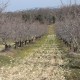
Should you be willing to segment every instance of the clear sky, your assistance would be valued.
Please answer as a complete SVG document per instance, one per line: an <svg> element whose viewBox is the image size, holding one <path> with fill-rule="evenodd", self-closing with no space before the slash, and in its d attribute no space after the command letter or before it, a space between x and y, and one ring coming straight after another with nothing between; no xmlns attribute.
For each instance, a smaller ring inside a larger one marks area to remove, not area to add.
<svg viewBox="0 0 80 80"><path fill-rule="evenodd" d="M40 8L51 7L55 8L53 7L59 7L61 4L60 0L9 0L9 1L8 6L6 10L7 11L12 11L23 10L27 9ZM69 4L70 0L62 0L64 4ZM4 2L8 1L8 0L2 0L0 1ZM80 0L76 0L77 3L80 3ZM73 4L75 0L72 0L72 2Z"/></svg>

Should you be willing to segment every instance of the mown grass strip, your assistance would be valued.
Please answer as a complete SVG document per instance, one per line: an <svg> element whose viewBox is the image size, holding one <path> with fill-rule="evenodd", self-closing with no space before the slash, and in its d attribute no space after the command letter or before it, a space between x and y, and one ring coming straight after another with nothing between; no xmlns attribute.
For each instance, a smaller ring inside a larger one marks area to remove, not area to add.
<svg viewBox="0 0 80 80"><path fill-rule="evenodd" d="M36 42L31 44L29 44L26 46L22 48L20 48L15 51L17 53L13 56L15 57L19 57L24 58L26 55L26 57L31 53L33 53L34 49L39 49L37 48L42 47L40 46L44 43L47 36L46 34L45 36L44 36L40 39L36 40Z"/></svg>
<svg viewBox="0 0 80 80"><path fill-rule="evenodd" d="M32 43L32 44L27 44L27 46L21 48L19 48L15 50L15 48L12 53L13 53L13 56L7 55L5 54L5 56L4 55L0 55L0 66L4 66L4 65L11 65L14 64L16 62L16 60L19 60L17 61L18 62L20 59L23 59L25 57L29 56L31 53L33 53L34 49L37 49L42 46L43 43L45 42L45 39L46 39L47 35L44 36L41 38L35 41L35 43ZM9 53L7 52L7 53ZM5 52L6 53L6 52Z"/></svg>
<svg viewBox="0 0 80 80"><path fill-rule="evenodd" d="M65 76L66 80L80 80L80 54L76 53L70 51L69 47L66 46L62 41L57 38L56 39L55 41L58 46L59 50L63 51L62 52L62 58L66 64L62 66L65 70Z"/></svg>

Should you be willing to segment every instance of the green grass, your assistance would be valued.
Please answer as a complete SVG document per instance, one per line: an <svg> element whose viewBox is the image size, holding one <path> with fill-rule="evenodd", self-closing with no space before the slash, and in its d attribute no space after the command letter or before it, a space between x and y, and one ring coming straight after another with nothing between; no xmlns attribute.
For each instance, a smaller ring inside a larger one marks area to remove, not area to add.
<svg viewBox="0 0 80 80"><path fill-rule="evenodd" d="M65 64L60 67L64 68L65 72L65 76L66 80L80 80L80 55L78 54L76 54L72 55L74 54L70 54L69 55L70 51L69 47L68 47L64 44L62 40L59 40L56 36L55 41L55 42L58 47L58 49L62 51L61 56L62 54L62 58L66 64ZM50 45L52 42L53 41L50 41ZM54 33L55 35L55 30Z"/></svg>
<svg viewBox="0 0 80 80"><path fill-rule="evenodd" d="M62 66L66 71L65 74L66 80L80 80L80 54L78 53L77 53L73 54L75 53L71 54L70 53L69 47L68 47L60 40L56 38L55 42L57 43L59 49L62 50L62 58L65 62L69 62L68 63Z"/></svg>
<svg viewBox="0 0 80 80"><path fill-rule="evenodd" d="M13 64L11 63L15 61L13 60L12 59L12 58L8 56L4 56L0 55L0 67L3 66Z"/></svg>
<svg viewBox="0 0 80 80"><path fill-rule="evenodd" d="M13 50L14 55L13 56L10 56L5 54L5 56L4 55L0 55L0 66L9 65L13 63L13 64L16 62L16 60L19 60L17 62L21 59L30 55L30 54L33 53L34 49L37 49L38 48L41 47L42 44L45 42L45 39L46 39L47 35L44 36L41 38L35 41L35 43L32 43L32 44L27 44L28 45L21 48L15 49ZM6 52L5 53L6 53Z"/></svg>
<svg viewBox="0 0 80 80"><path fill-rule="evenodd" d="M52 39L49 40L47 44L51 45L55 40L55 44L57 45L58 49L62 51L61 55L62 53L61 57L62 55L62 59L66 62L67 60L68 63L60 66L62 67L66 70L65 74L66 80L80 80L80 68L79 70L80 66L80 55L75 55L69 54L69 48L60 40L56 37L54 40ZM18 60L25 58L23 57L27 57L31 54L33 54L33 51L37 49L42 46L45 42L46 38L47 40L47 35L44 36L40 39L36 40L36 42L31 44L28 44L27 46L20 48L17 49L12 52L14 52L14 56L9 57L11 56L0 56L0 66L11 65L12 66L16 64L18 62L19 64L20 61ZM49 34L48 32L49 36L51 34L55 34L53 30L51 29L54 27L49 27ZM70 69L70 74L69 72Z"/></svg>
<svg viewBox="0 0 80 80"><path fill-rule="evenodd" d="M70 80L80 80L80 69L76 69L75 71L75 69L71 69L71 74L65 77L68 77L65 79Z"/></svg>
<svg viewBox="0 0 80 80"><path fill-rule="evenodd" d="M15 57L19 57L24 58L24 57L29 55L29 53L33 52L33 50L38 48L41 47L42 44L44 43L47 36L44 36L40 39L36 40L36 42L31 44L29 44L26 46L22 48L20 48L15 51L17 53L13 56Z"/></svg>
<svg viewBox="0 0 80 80"><path fill-rule="evenodd" d="M80 80L80 55L74 56L69 54L68 53L66 57L69 62L66 66L68 67L71 72L70 75L66 76L67 80Z"/></svg>
<svg viewBox="0 0 80 80"><path fill-rule="evenodd" d="M4 45L0 44L0 51L4 49Z"/></svg>

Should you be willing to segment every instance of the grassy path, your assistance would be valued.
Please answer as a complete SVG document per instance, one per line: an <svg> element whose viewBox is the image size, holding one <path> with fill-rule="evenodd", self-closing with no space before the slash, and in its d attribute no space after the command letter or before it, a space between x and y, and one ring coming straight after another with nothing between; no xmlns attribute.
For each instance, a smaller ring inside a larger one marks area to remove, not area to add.
<svg viewBox="0 0 80 80"><path fill-rule="evenodd" d="M50 27L48 36L47 37L44 43L40 48L34 50L31 55L26 58L25 58L21 60L20 59L20 63L15 65L16 66L4 67L0 68L0 80L65 80L64 73L65 72L63 68L61 67L60 66L64 64L64 62L61 57L61 52L58 48L58 46L56 42L56 37L54 33L53 35L53 32L52 27Z"/></svg>

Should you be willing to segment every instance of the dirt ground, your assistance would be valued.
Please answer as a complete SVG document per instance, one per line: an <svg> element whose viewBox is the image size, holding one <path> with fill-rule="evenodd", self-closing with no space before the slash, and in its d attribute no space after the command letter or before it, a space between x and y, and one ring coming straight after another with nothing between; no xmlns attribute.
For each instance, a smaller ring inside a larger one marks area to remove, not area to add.
<svg viewBox="0 0 80 80"><path fill-rule="evenodd" d="M9 66L5 67L5 66L1 68L0 69L0 80L65 80L64 74L65 70L61 67L60 66L64 64L64 62L61 57L61 52L58 48L58 46L55 41L56 35L54 34L49 34L46 39L45 42L40 48L33 50L32 54L30 56L26 57L19 62L21 63L14 65L16 66Z"/></svg>

